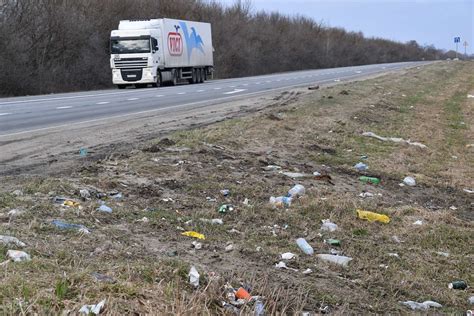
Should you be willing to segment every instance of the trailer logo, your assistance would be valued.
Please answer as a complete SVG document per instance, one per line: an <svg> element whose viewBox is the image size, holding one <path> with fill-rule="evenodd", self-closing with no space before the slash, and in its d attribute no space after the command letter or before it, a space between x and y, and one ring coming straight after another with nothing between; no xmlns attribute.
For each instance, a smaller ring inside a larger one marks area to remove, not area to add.
<svg viewBox="0 0 474 316"><path fill-rule="evenodd" d="M168 47L170 55L175 56L181 56L183 52L183 43L181 34L178 32L180 27L180 26L175 25L176 32L172 32L168 33Z"/></svg>
<svg viewBox="0 0 474 316"><path fill-rule="evenodd" d="M187 26L185 22L179 22L183 31L187 47L188 61L190 60L193 49L197 49L198 50L203 54L205 54L203 47L204 45L203 41L200 35L199 35L194 27L191 27L191 33L189 33Z"/></svg>

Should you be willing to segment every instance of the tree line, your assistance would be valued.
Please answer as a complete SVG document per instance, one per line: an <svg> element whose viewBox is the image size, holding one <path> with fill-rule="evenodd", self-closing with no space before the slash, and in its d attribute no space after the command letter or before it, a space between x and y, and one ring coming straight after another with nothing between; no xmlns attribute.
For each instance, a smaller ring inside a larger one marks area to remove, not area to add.
<svg viewBox="0 0 474 316"><path fill-rule="evenodd" d="M215 67L215 77L222 78L256 75L284 71L403 61L440 59L444 54L432 46L422 47L415 41L401 43L379 38L366 38L361 32L350 32L340 28L328 27L310 18L302 16L287 16L273 12L254 12L249 1L236 1L232 6L225 6L212 0L11 0L0 0L0 95L21 95L96 89L111 87L111 74L109 63L109 43L110 31L117 28L119 21L125 19L143 19L164 17L208 22L212 24Z"/></svg>

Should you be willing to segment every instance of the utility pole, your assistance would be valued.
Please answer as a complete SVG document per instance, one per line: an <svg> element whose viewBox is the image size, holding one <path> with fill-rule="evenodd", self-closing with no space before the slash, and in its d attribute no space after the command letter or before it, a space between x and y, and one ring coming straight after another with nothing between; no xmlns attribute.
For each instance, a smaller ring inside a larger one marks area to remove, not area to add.
<svg viewBox="0 0 474 316"><path fill-rule="evenodd" d="M464 41L463 45L465 50L465 53L464 53L466 60L467 58L467 46L469 45L467 41Z"/></svg>

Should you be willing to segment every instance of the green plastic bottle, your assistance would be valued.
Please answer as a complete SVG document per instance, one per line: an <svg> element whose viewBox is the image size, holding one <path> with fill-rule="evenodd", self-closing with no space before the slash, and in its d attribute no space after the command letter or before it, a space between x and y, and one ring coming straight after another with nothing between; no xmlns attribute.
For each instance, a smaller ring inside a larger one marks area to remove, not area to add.
<svg viewBox="0 0 474 316"><path fill-rule="evenodd" d="M380 179L375 177L372 177L362 176L358 179L362 182L370 184L378 184L380 183Z"/></svg>

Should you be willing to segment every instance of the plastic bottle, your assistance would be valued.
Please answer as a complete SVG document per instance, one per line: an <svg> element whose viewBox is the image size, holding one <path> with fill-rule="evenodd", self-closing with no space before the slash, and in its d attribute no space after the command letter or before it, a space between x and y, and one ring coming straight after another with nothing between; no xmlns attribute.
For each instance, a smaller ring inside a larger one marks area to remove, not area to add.
<svg viewBox="0 0 474 316"><path fill-rule="evenodd" d="M282 196L278 197L272 197L274 196L270 197L270 203L277 207L290 207L291 205L292 197L284 197Z"/></svg>
<svg viewBox="0 0 474 316"><path fill-rule="evenodd" d="M404 178L403 183L409 186L415 186L416 184L416 180L412 177L408 176Z"/></svg>
<svg viewBox="0 0 474 316"><path fill-rule="evenodd" d="M259 300L258 299L255 303L254 311L254 315L257 316L264 316L265 314L265 306L263 302Z"/></svg>
<svg viewBox="0 0 474 316"><path fill-rule="evenodd" d="M380 179L379 179L375 177L372 177L363 176L359 177L359 179L361 182L372 184L378 184L380 183Z"/></svg>
<svg viewBox="0 0 474 316"><path fill-rule="evenodd" d="M361 162L358 163L354 166L359 172L364 171L368 169L368 166L365 164Z"/></svg>
<svg viewBox="0 0 474 316"><path fill-rule="evenodd" d="M298 184L296 185L288 191L288 196L294 198L299 196L303 196L305 193L305 189L303 185Z"/></svg>
<svg viewBox="0 0 474 316"><path fill-rule="evenodd" d="M304 253L308 255L312 255L314 252L313 248L307 242L304 238L298 238L296 241L296 242L299 247Z"/></svg>

